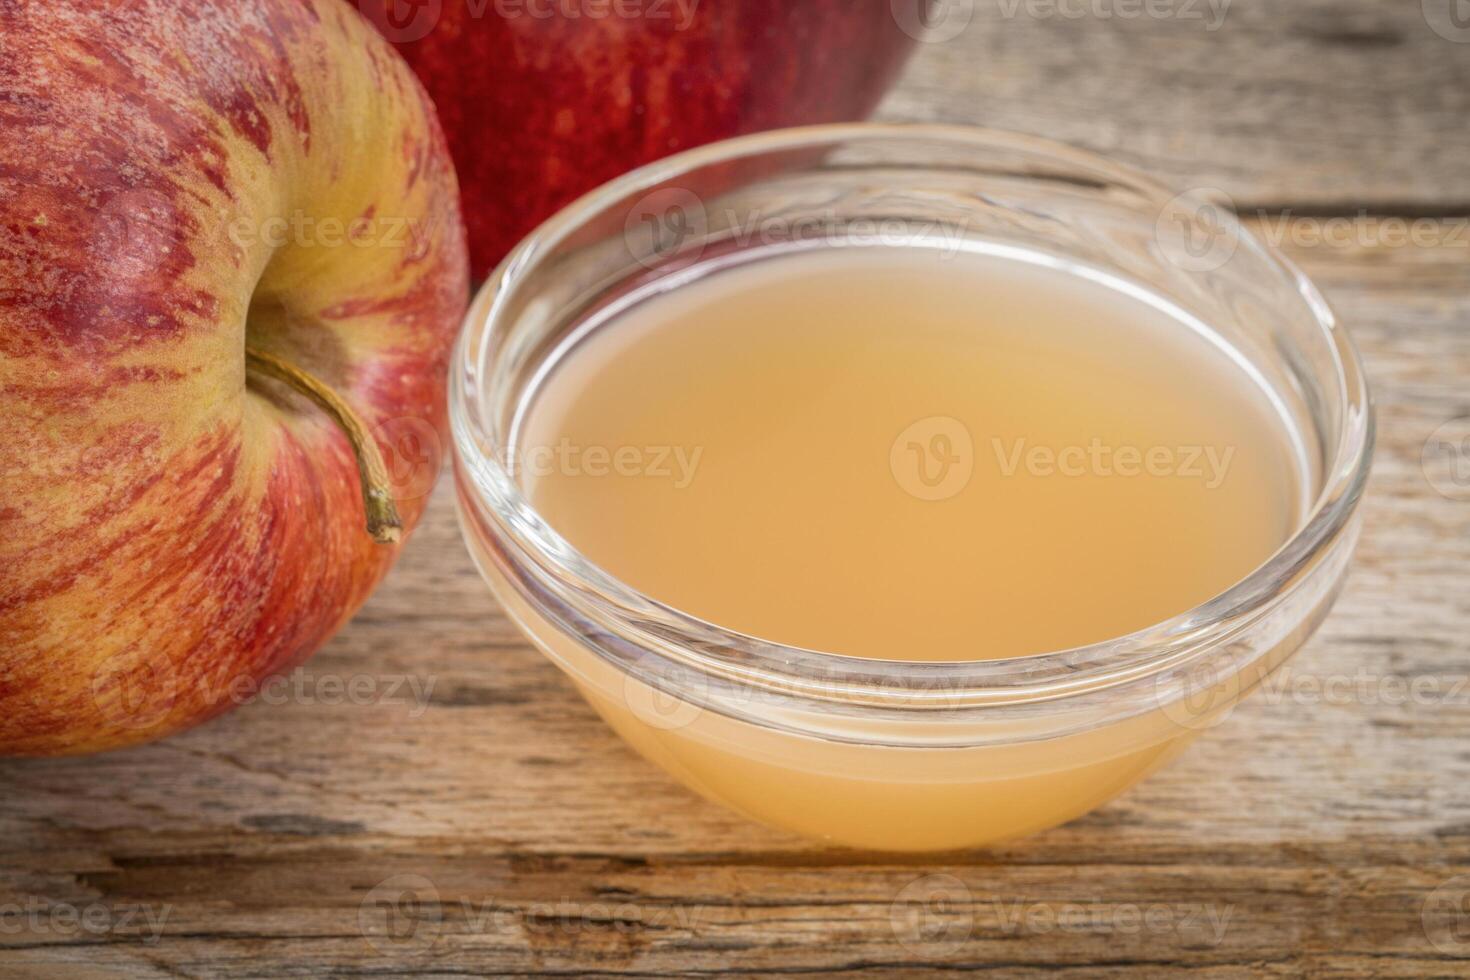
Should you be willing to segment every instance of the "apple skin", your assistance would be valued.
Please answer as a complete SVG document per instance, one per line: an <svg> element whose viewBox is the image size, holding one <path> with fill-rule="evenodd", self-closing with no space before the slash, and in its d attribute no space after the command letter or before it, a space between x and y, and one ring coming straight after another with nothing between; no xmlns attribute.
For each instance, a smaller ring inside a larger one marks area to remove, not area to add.
<svg viewBox="0 0 1470 980"><path fill-rule="evenodd" d="M369 538L355 458L341 427L288 385L246 374L246 343L304 368L339 393L398 467L398 504L405 532L418 519L445 443L445 369L468 295L467 261L453 168L428 100L407 66L353 9L339 0L51 0L0 6L0 475L0 755L69 755L148 741L191 726L246 699L259 682L304 660L350 617L384 574L400 549ZM419 470L404 474L395 438L420 443Z"/></svg>
<svg viewBox="0 0 1470 980"><path fill-rule="evenodd" d="M543 220L581 194L637 166L704 143L765 129L861 118L872 110L914 47L913 27L922 22L918 0L553 0L352 0L404 54L434 98L458 168L474 275L483 279L511 247Z"/></svg>

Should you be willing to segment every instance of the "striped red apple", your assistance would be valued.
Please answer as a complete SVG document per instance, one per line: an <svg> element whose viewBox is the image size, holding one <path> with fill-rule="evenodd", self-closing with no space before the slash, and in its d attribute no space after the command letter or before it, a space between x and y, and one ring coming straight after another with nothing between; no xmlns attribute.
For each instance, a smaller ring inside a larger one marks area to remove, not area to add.
<svg viewBox="0 0 1470 980"><path fill-rule="evenodd" d="M308 656L351 616L383 575L421 512L437 458L394 480L395 438L417 442L430 458L443 425L446 361L467 297L467 261L453 169L430 103L409 69L352 6L339 0L52 0L0 4L0 756L81 753L150 740L228 709L241 689Z"/></svg>

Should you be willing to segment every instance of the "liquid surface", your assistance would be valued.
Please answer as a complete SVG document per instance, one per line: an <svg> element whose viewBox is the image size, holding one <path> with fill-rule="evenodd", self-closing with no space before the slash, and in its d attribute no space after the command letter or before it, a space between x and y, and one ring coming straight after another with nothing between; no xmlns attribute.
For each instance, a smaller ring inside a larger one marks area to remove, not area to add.
<svg viewBox="0 0 1470 980"><path fill-rule="evenodd" d="M1283 424L1263 392L1227 354L1165 312L1100 282L1008 257L916 248L847 248L778 256L727 269L639 303L591 331L546 376L519 422L517 476L536 507L573 546L614 576L668 605L727 628L786 644L857 656L902 660L976 660L1040 653L1106 640L1161 622L1219 594L1269 557L1292 531L1298 512L1298 471Z"/></svg>

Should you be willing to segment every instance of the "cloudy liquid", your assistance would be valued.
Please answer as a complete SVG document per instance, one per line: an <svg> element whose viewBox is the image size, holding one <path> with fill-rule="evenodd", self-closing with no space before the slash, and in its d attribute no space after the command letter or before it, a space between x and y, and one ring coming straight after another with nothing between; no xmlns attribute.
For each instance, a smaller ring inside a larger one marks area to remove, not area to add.
<svg viewBox="0 0 1470 980"><path fill-rule="evenodd" d="M519 420L516 449L519 478L537 509L571 544L604 570L657 600L723 627L777 642L847 655L900 660L971 660L1021 656L1098 642L1150 626L1214 597L1266 560L1288 538L1301 511L1299 465L1280 415L1241 365L1199 331L1122 285L1011 256L917 248L846 248L783 255L730 268L632 304L579 336L546 374Z"/></svg>

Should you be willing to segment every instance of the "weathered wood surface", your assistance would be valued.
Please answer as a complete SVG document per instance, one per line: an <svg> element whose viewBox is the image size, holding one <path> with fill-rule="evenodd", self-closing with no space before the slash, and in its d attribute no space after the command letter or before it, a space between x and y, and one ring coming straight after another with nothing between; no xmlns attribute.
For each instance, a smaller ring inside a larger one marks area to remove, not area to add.
<svg viewBox="0 0 1470 980"><path fill-rule="evenodd" d="M884 111L890 117L963 119L1047 132L1139 161L1181 184L1221 186L1240 201L1353 213L1359 203L1414 214L1450 213L1415 245L1396 245L1383 223L1365 223L1328 244L1310 244L1321 219L1303 218L1283 244L1327 292L1363 347L1377 396L1381 433L1359 558L1337 609L1281 682L1246 704L1173 766L1108 807L1063 828L1002 848L915 860L824 849L747 823L697 799L625 750L505 619L476 577L460 542L444 487L399 567L351 625L282 689L204 728L158 745L93 759L0 763L0 976L257 976L347 974L698 976L711 974L944 975L966 971L1064 975L1463 976L1469 974L1470 798L1470 501L1437 493L1420 467L1424 441L1444 420L1470 415L1470 227L1454 217L1470 197L1470 47L1419 35L1418 4L1238 3L1221 31L1183 43L1158 22L1028 21L1006 40L968 34L926 48ZM401 884L420 892L417 927L392 934L380 898Z"/></svg>
<svg viewBox="0 0 1470 980"><path fill-rule="evenodd" d="M955 37L926 44L880 110L879 118L969 123L1050 136L1144 167L1176 186L1222 188L1245 207L1408 213L1470 213L1470 14L1455 20L1453 0L942 0L932 36L943 38L962 22L966 27Z"/></svg>

